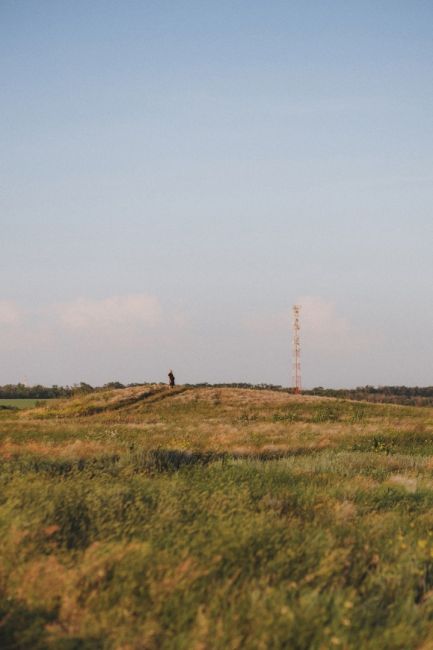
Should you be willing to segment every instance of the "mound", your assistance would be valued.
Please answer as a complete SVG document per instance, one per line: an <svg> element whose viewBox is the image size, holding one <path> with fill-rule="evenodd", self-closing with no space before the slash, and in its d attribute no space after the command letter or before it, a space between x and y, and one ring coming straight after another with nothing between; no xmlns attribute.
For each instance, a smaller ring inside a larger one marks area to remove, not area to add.
<svg viewBox="0 0 433 650"><path fill-rule="evenodd" d="M60 418L85 417L117 411L136 412L147 411L150 405L168 399L171 403L185 406L197 404L212 406L221 406L225 410L236 410L250 407L273 408L283 407L292 404L306 404L333 400L333 398L323 398L312 396L298 396L279 391L224 387L218 388L210 387L198 388L191 386L178 386L172 389L165 385L153 384L121 389L95 391L89 394L58 400L41 407L32 409L31 416L37 418L55 417ZM20 417L27 418L30 414L22 412Z"/></svg>
<svg viewBox="0 0 433 650"><path fill-rule="evenodd" d="M32 417L85 417L109 411L114 411L127 408L141 401L149 399L162 398L170 393L169 388L156 384L122 389L107 390L95 391L91 393L70 398L63 399L39 408L32 409ZM28 411L27 414L22 413L22 417L28 417Z"/></svg>

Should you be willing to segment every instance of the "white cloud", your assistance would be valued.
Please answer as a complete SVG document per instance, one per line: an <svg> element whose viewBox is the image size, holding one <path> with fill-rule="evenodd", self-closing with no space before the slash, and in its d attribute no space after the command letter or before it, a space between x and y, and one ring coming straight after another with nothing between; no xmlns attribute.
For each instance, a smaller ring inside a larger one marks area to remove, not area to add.
<svg viewBox="0 0 433 650"><path fill-rule="evenodd" d="M21 319L21 311L14 302L8 301L0 300L0 325L16 325Z"/></svg>
<svg viewBox="0 0 433 650"><path fill-rule="evenodd" d="M57 313L63 325L72 329L121 328L138 325L152 327L158 324L161 319L161 305L156 297L145 294L131 294L122 296L114 296L98 300L80 299L70 302L57 305Z"/></svg>
<svg viewBox="0 0 433 650"><path fill-rule="evenodd" d="M301 305L300 319L301 327L301 342L304 348L323 353L331 353L344 352L364 346L370 338L366 333L361 331L345 316L341 314L334 303L317 296L300 296L296 303ZM290 304L286 310L272 313L261 314L253 313L243 318L243 324L246 330L257 336L272 336L281 340L284 336L290 341L292 334L292 310Z"/></svg>
<svg viewBox="0 0 433 650"><path fill-rule="evenodd" d="M349 320L345 317L340 315L334 303L321 299L323 298L312 296L304 296L297 301L301 306L301 311L302 325L305 331L309 334L317 335L321 336L326 335L330 335L337 337L345 336L349 333L351 328Z"/></svg>
<svg viewBox="0 0 433 650"><path fill-rule="evenodd" d="M316 296L304 296L299 298L298 302L301 306L301 336L308 348L332 353L353 351L365 346L369 339L368 335L354 326L348 318L339 312L334 302L325 300Z"/></svg>

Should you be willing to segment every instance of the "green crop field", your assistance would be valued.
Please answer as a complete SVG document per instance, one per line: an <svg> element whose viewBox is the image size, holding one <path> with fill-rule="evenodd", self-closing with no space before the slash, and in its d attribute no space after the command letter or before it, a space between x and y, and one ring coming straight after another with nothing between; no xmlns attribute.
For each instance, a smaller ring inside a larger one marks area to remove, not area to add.
<svg viewBox="0 0 433 650"><path fill-rule="evenodd" d="M274 649L432 650L433 644L433 409L379 405L252 390L147 386L91 394L23 411L0 411L0 648L7 649L201 650Z"/></svg>
<svg viewBox="0 0 433 650"><path fill-rule="evenodd" d="M38 404L43 402L47 402L50 400L26 399L28 398L19 399L21 398L11 399L0 399L0 410L2 406L3 407L11 408L24 409L32 408Z"/></svg>

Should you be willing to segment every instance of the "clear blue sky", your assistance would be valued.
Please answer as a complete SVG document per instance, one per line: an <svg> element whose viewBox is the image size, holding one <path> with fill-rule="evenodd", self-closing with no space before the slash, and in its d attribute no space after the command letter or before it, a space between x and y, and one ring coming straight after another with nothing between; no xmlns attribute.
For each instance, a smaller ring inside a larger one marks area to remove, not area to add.
<svg viewBox="0 0 433 650"><path fill-rule="evenodd" d="M1 132L0 163L0 383L22 380L49 383L162 380L172 366L179 381L242 381L290 384L290 306L302 303L303 382L308 386L349 386L367 384L433 384L433 4L429 1L225 1L2 1L0 5Z"/></svg>

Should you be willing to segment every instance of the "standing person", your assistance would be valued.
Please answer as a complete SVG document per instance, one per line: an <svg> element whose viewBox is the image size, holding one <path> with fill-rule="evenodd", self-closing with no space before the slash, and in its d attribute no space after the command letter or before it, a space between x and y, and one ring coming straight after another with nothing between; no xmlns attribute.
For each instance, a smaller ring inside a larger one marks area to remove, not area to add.
<svg viewBox="0 0 433 650"><path fill-rule="evenodd" d="M169 380L169 384L170 388L173 388L175 385L175 377L172 370L170 368L168 375Z"/></svg>

